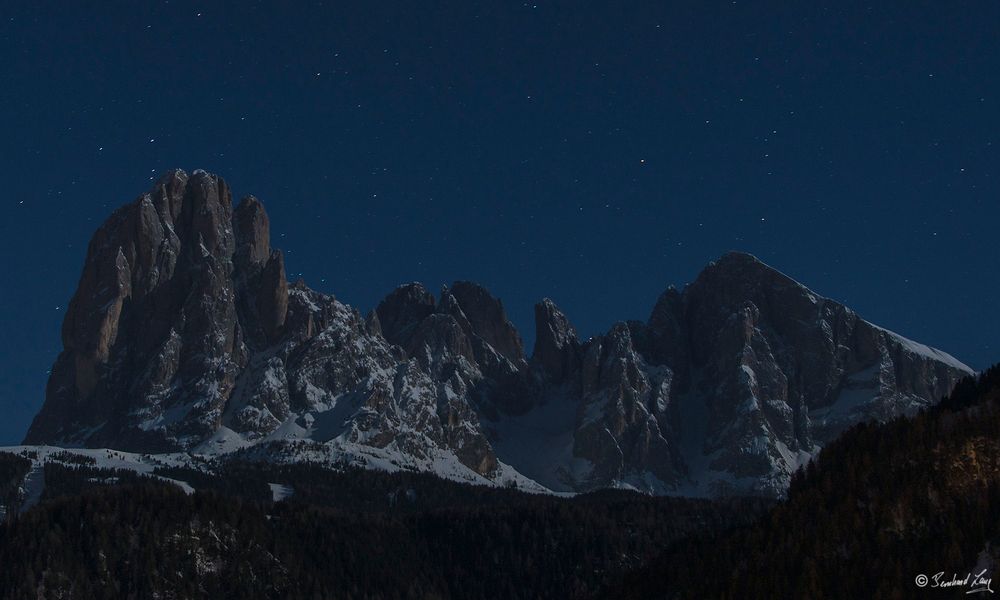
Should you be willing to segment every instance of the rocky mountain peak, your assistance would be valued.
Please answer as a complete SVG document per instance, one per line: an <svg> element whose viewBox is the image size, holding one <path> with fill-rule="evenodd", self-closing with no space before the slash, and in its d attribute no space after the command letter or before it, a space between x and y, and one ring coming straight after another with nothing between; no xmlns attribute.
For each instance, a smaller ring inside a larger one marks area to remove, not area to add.
<svg viewBox="0 0 1000 600"><path fill-rule="evenodd" d="M270 225L268 217L262 203L255 196L247 196L239 203L234 212L234 222L237 246L236 255L240 261L248 265L261 265L269 259L271 254L270 241Z"/></svg>
<svg viewBox="0 0 1000 600"><path fill-rule="evenodd" d="M209 255L225 261L231 260L235 246L232 222L232 199L228 184L217 176L198 169L189 177L186 185L180 223L185 234L183 248L197 256Z"/></svg>
<svg viewBox="0 0 1000 600"><path fill-rule="evenodd" d="M115 211L93 236L63 326L63 349L51 371L44 404L25 442L109 447L150 452L183 450L211 454L252 449L275 461L307 451L312 459L377 467L428 470L465 481L505 482L569 492L623 486L659 493L702 495L734 493L781 494L792 472L835 436L856 422L910 413L940 399L970 369L952 357L872 325L841 304L821 296L748 254L726 253L681 291L670 287L657 300L646 321L618 322L606 333L581 342L569 320L549 298L535 305L535 345L530 361L500 299L478 284L462 280L442 288L439 300L420 283L403 284L387 295L367 317L300 281L289 286L282 253L270 247L269 220L261 201L250 195L233 208L229 185L215 174L174 170L164 175L150 191Z"/></svg>
<svg viewBox="0 0 1000 600"><path fill-rule="evenodd" d="M714 305L728 311L748 300L752 301L768 314L771 305L778 305L794 296L808 299L816 295L796 281L752 255L740 252L728 252L708 265L684 291L686 302L698 304L704 296Z"/></svg>
<svg viewBox="0 0 1000 600"><path fill-rule="evenodd" d="M245 357L243 345L248 336L238 324L237 297L247 295L233 279L233 260L236 246L230 188L223 179L203 171L172 170L159 179L152 190L119 209L97 230L89 245L81 279L64 320L64 349L51 373L45 405L29 431L27 439L73 439L85 430L93 437L129 444L169 445L160 434L133 424L161 419L170 407L183 407L190 418L178 419L176 435L197 437L214 428L219 410ZM264 318L249 315L245 320L250 329L263 329L273 336L283 319L284 271L280 256L270 258L262 281L252 281ZM255 218L266 225L266 215L260 207ZM203 397L200 390L212 388L211 398ZM270 285L270 294L259 291ZM247 303L256 309L258 301Z"/></svg>
<svg viewBox="0 0 1000 600"><path fill-rule="evenodd" d="M581 347L576 330L567 318L551 299L546 298L535 305L535 340L531 363L533 367L551 381L562 382L568 374L579 371L581 356Z"/></svg>
<svg viewBox="0 0 1000 600"><path fill-rule="evenodd" d="M508 319L501 300L493 296L481 285L466 281L455 281L448 292L455 299L468 320L473 332L508 360L514 363L522 362L524 358L523 344L519 334L514 326Z"/></svg>
<svg viewBox="0 0 1000 600"><path fill-rule="evenodd" d="M376 308L376 312L382 332L386 339L395 344L406 347L408 336L417 325L424 319L435 312L436 304L435 298L421 283L414 282L399 286L383 299Z"/></svg>

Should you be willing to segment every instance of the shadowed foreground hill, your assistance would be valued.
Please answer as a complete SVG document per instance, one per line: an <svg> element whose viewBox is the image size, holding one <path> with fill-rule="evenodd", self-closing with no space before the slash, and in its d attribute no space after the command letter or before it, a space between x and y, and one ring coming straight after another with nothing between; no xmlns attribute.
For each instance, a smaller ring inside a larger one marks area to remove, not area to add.
<svg viewBox="0 0 1000 600"><path fill-rule="evenodd" d="M1000 367L995 366L978 378L962 380L948 399L911 419L902 418L880 425L858 425L822 451L818 461L794 476L788 497L756 525L716 537L683 542L645 568L630 575L624 585L607 594L614 598L872 598L963 597L968 589L919 589L915 579L923 573L934 586L933 575L944 571L944 581L986 571L984 577L993 577L998 562L1000 535Z"/></svg>

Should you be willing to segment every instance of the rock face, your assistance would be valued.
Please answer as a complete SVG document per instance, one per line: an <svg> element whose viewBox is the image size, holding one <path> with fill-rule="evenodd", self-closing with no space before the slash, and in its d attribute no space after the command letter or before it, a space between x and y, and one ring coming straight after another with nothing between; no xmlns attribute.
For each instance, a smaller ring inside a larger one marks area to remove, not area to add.
<svg viewBox="0 0 1000 600"><path fill-rule="evenodd" d="M550 486L577 489L623 484L659 492L698 495L737 493L781 495L793 471L840 432L859 421L890 418L915 411L943 397L970 369L950 356L870 324L844 306L820 296L749 255L730 252L704 270L682 293L670 288L658 300L647 322L618 323L606 334L580 344L564 316L547 300L536 307L536 345L532 364L545 383L541 396L575 395L581 399L573 419L573 458L587 460L584 479L564 476L580 466L538 479Z"/></svg>
<svg viewBox="0 0 1000 600"><path fill-rule="evenodd" d="M499 302L475 284L456 283L462 305L449 292L441 306L419 285L402 286L386 299L368 321L332 297L287 282L282 253L269 247L269 220L259 200L248 196L233 210L229 188L222 179L199 170L190 175L178 170L165 175L151 191L115 212L90 243L79 287L71 302L63 330L64 349L51 373L45 404L27 434L26 442L110 447L147 452L189 450L226 451L261 443L303 439L328 444L349 460L365 454L359 462L453 469L493 478L504 475L469 399L488 373L519 373L524 364L520 343Z"/></svg>
<svg viewBox="0 0 1000 600"><path fill-rule="evenodd" d="M671 287L658 299L648 320L617 323L608 333L581 342L568 318L548 298L535 307L535 344L530 360L500 301L476 283L457 281L435 296L417 282L393 290L366 318L333 297L287 281L282 253L270 247L268 218L260 201L248 196L233 209L229 186L214 174L176 171L166 174L151 191L116 211L95 233L63 325L63 350L52 370L44 404L24 442L116 448L143 452L184 451L215 453L244 449L274 456L308 450L311 457L383 468L414 468L474 481L511 482L574 491L625 485L657 493L703 495L736 493L781 494L792 472L824 444L855 422L909 413L940 398L970 369L951 357L874 326L840 304L821 297L749 255L731 253L711 265L681 293Z"/></svg>
<svg viewBox="0 0 1000 600"><path fill-rule="evenodd" d="M200 170L191 175L178 170L165 175L150 192L116 211L95 235L90 243L78 289L69 305L62 331L64 349L52 370L45 404L26 439L155 448L189 445L217 429L225 401L247 359L247 348L237 317L237 289L233 276L234 238L230 192L224 181Z"/></svg>

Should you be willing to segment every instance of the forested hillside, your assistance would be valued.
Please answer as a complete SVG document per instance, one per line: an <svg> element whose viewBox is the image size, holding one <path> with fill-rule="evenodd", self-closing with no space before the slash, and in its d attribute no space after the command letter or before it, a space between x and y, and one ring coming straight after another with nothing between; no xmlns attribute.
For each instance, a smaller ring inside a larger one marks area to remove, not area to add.
<svg viewBox="0 0 1000 600"><path fill-rule="evenodd" d="M649 497L635 493L608 491L569 499L451 483L426 474L392 474L363 471L336 473L305 466L277 469L262 465L234 465L225 477L196 478L189 472L164 472L183 477L202 490L189 495L175 486L126 472L105 471L89 466L47 465L44 502L0 530L0 595L4 598L126 598L270 598L586 598L686 535L707 532L749 522L772 502L758 499L717 502ZM289 500L276 503L262 496L276 480L293 491Z"/></svg>
<svg viewBox="0 0 1000 600"><path fill-rule="evenodd" d="M20 499L20 484L29 470L31 465L30 461L22 457L6 453L0 453L0 523L17 512Z"/></svg>

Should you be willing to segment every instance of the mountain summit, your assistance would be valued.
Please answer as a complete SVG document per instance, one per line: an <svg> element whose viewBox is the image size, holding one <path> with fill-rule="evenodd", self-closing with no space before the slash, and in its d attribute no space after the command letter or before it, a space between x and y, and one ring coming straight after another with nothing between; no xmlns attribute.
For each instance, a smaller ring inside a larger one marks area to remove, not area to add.
<svg viewBox="0 0 1000 600"><path fill-rule="evenodd" d="M243 450L271 460L316 460L375 468L428 470L455 479L572 491L629 486L655 493L698 495L745 493L781 495L795 469L840 432L857 422L911 413L942 398L970 369L950 356L868 323L848 308L820 296L749 255L730 252L711 264L682 292L669 288L657 301L647 321L618 322L605 334L581 341L568 318L548 298L535 306L536 341L530 358L501 301L476 283L457 281L435 296L417 282L398 287L366 317L330 296L287 281L281 252L270 247L268 218L260 201L248 196L233 209L229 186L215 174L174 170L161 177L152 190L114 212L91 239L80 282L62 324L63 349L52 370L43 405L24 443L114 448L142 452L184 451L214 455Z"/></svg>

